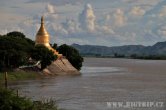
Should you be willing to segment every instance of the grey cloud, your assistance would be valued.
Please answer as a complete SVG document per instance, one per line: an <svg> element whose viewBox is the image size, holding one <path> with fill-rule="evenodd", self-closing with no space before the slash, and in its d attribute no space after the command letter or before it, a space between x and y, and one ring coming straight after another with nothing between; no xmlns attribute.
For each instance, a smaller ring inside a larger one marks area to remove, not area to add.
<svg viewBox="0 0 166 110"><path fill-rule="evenodd" d="M145 16L147 16L151 15L155 13L157 13L164 7L162 6L166 6L166 0L164 0L160 2L151 9L145 13Z"/></svg>

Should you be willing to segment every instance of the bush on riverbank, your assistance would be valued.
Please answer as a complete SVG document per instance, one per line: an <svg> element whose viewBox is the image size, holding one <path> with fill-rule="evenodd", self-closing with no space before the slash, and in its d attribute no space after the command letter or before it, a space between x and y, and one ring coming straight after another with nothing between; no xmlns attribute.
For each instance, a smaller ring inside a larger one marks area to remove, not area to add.
<svg viewBox="0 0 166 110"><path fill-rule="evenodd" d="M0 91L0 110L59 110L56 105L55 103L56 102L51 100L46 102L38 101L32 101L29 99L25 97L17 96L14 92L10 90L4 89L1 88Z"/></svg>

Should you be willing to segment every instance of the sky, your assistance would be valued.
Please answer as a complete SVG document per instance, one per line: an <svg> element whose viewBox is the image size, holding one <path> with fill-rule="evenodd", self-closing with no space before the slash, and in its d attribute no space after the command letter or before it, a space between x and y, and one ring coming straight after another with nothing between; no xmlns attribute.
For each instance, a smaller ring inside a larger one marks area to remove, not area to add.
<svg viewBox="0 0 166 110"><path fill-rule="evenodd" d="M24 33L29 39L30 37L33 41L40 26L40 19L43 14L45 18L45 25L50 35L50 43L67 44L71 44L75 43L83 45L97 45L110 46L133 45L152 45L158 42L166 41L166 0L0 0L0 34L3 35L9 32L14 31L19 31Z"/></svg>

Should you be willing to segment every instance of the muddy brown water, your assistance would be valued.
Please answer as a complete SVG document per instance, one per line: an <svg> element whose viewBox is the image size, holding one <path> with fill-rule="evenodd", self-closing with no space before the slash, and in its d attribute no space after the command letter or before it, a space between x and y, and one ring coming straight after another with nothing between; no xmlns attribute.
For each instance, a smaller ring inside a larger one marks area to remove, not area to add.
<svg viewBox="0 0 166 110"><path fill-rule="evenodd" d="M20 81L10 83L10 88L19 89L19 95L27 96L35 100L40 100L51 99L56 100L59 107L68 110L166 110L166 61L162 60L146 60L124 59L100 58L85 58L84 61L83 67L81 71L83 75L77 76L68 76L48 77L43 79ZM108 102L125 102L123 103L130 102L162 102L165 104L161 107L149 107L145 108L141 107L130 108L119 107L113 108L108 106Z"/></svg>

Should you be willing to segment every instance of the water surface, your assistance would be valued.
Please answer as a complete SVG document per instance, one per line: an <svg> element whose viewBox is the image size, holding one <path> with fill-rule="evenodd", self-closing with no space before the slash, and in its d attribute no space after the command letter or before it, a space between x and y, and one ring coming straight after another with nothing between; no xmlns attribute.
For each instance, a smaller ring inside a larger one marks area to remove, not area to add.
<svg viewBox="0 0 166 110"><path fill-rule="evenodd" d="M80 76L66 76L50 77L42 79L34 80L22 81L18 81L11 84L9 87L19 89L20 94L26 96L33 98L35 100L42 100L50 98L56 100L60 108L64 108L67 110L166 110L166 107L158 108L134 108L136 109L130 108L127 109L123 108L110 108L107 106L107 102L116 102L139 101L161 101L166 102L166 61L158 60L145 60L123 59L99 58L85 58L85 62L84 62L82 70L81 69L82 75Z"/></svg>

